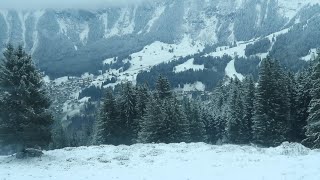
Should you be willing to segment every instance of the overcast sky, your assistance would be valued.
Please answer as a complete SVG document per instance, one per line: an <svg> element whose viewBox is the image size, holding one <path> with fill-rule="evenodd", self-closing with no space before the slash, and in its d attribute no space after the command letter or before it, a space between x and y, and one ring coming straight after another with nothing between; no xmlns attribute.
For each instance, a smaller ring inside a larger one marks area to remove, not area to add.
<svg viewBox="0 0 320 180"><path fill-rule="evenodd" d="M33 8L31 9L48 8L100 8L112 6L123 6L123 5L139 3L146 0L0 0L0 9L28 9Z"/></svg>

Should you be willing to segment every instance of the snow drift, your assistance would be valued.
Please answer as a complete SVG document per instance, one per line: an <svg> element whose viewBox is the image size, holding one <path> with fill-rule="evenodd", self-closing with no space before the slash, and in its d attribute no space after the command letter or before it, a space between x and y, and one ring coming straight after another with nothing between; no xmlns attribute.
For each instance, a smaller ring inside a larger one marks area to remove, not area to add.
<svg viewBox="0 0 320 180"><path fill-rule="evenodd" d="M158 180L169 179L180 180L230 179L246 180L251 179L257 180L262 179L266 180L283 179L298 180L305 179L309 180L320 179L320 166L316 164L320 161L320 151L315 150L311 150L299 144L295 144L285 143L278 147L274 148L262 148L251 146L223 145L223 146L210 145L202 143L180 144L138 144L130 146L111 146L107 145L87 147L69 148L44 152L44 156L40 158L21 160L16 159L12 156L6 156L0 157L0 179L13 179L17 180L21 179L25 180L34 179L74 179L78 180L87 179L108 179L133 180L137 179L142 180Z"/></svg>

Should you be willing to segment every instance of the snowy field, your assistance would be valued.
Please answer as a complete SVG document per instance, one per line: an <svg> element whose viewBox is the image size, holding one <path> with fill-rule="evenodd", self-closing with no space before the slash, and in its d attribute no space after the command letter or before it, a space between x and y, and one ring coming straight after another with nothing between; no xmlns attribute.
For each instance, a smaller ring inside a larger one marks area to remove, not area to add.
<svg viewBox="0 0 320 180"><path fill-rule="evenodd" d="M26 180L35 179L43 180L47 179L68 180L97 179L110 180L114 179L121 180L210 180L287 180L320 180L320 151L316 150L310 150L298 144L284 144L276 148L269 148L265 149L256 147L229 145L217 146L200 143L188 144L182 143L180 144L149 144L145 145L139 144L131 146L102 146L70 148L45 152L45 155L41 158L22 160L18 160L10 156L4 156L0 157L0 180Z"/></svg>

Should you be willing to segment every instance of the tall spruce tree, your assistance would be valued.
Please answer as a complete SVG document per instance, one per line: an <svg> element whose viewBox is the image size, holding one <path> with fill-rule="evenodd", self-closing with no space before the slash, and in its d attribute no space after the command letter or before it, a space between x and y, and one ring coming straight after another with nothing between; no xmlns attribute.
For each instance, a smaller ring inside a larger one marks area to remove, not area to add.
<svg viewBox="0 0 320 180"><path fill-rule="evenodd" d="M297 84L296 79L293 73L289 72L286 74L287 82L286 80L288 92L289 106L289 110L288 125L288 129L287 140L291 142L301 142L302 139L299 138L300 134L302 134L303 128L300 123L302 121L298 119L298 105L297 98L298 100Z"/></svg>
<svg viewBox="0 0 320 180"><path fill-rule="evenodd" d="M122 88L118 102L118 108L120 112L120 118L119 116L122 126L123 124L123 132L122 136L123 142L121 143L129 145L135 142L137 138L137 132L139 124L139 122L137 118L138 112L137 114L136 103L136 99L137 101L135 89L130 82L125 82L127 83L122 84Z"/></svg>
<svg viewBox="0 0 320 180"><path fill-rule="evenodd" d="M116 100L113 94L112 89L108 89L106 92L104 99L99 112L99 116L97 122L96 121L95 138L95 144L109 144L118 145L122 143L121 135L123 134L124 129L119 119L119 112L116 105Z"/></svg>
<svg viewBox="0 0 320 180"><path fill-rule="evenodd" d="M226 133L227 120L228 108L226 104L228 97L228 88L225 86L221 85L214 91L213 100L212 98L213 104L212 109L214 113L214 124L216 133L215 138L217 144L225 143L227 140L227 131Z"/></svg>
<svg viewBox="0 0 320 180"><path fill-rule="evenodd" d="M242 113L243 107L242 108L241 89L240 82L236 77L235 80L231 82L231 87L230 96L228 102L228 107L227 124L227 128L226 126L227 131L228 141L231 143L235 143L239 144L243 143L244 139L243 134L244 136L244 134L243 130L246 129L242 127L246 125L243 122L243 111Z"/></svg>
<svg viewBox="0 0 320 180"><path fill-rule="evenodd" d="M255 103L255 111L253 129L253 137L255 142L262 145L269 146L276 146L285 140L288 132L287 126L289 114L289 105L288 94L284 76L282 70L277 62L272 60L268 57L261 62L258 85L257 87Z"/></svg>
<svg viewBox="0 0 320 180"><path fill-rule="evenodd" d="M161 76L160 76L157 82L156 87L156 92L150 98L147 105L146 112L142 119L141 126L141 130L139 133L139 141L145 143L155 142L158 143L175 143L189 140L189 124L187 120L186 116L181 107L177 99L171 92L170 85L167 79Z"/></svg>
<svg viewBox="0 0 320 180"><path fill-rule="evenodd" d="M173 98L164 99L163 108L165 111L164 117L165 115L164 124L164 129L160 131L164 134L161 134L162 138L162 142L167 143L173 143L186 142L190 141L189 126L190 128L189 123L183 110L178 101L175 97L171 97Z"/></svg>
<svg viewBox="0 0 320 180"><path fill-rule="evenodd" d="M144 86L138 86L136 89L136 111L137 113L136 120L134 121L138 122L138 126L135 133L138 135L138 134L141 130L141 125L143 116L146 114L147 106L148 102L150 97L149 90L146 85L142 85ZM138 140L137 138L136 140Z"/></svg>
<svg viewBox="0 0 320 180"><path fill-rule="evenodd" d="M217 139L216 140L217 134L217 133L214 115L207 107L202 107L201 110L201 119L203 120L205 131L205 136L207 140L208 143L216 143Z"/></svg>
<svg viewBox="0 0 320 180"><path fill-rule="evenodd" d="M203 117L201 114L201 112L199 106L201 105L194 103L196 102L191 102L187 99L185 99L184 102L184 111L190 127L189 126L190 136L190 141L193 142L204 142L207 140L205 126L203 122Z"/></svg>
<svg viewBox="0 0 320 180"><path fill-rule="evenodd" d="M2 144L20 144L22 148L35 146L46 147L51 140L51 126L53 122L53 117L49 111L49 108L51 103L44 89L41 75L33 63L31 56L26 53L21 46L15 49L12 45L8 45L8 46L4 53L4 58L1 63L0 68L0 85L1 89L0 94L1 99L0 104L0 140Z"/></svg>
<svg viewBox="0 0 320 180"><path fill-rule="evenodd" d="M312 65L309 65L306 69L298 74L297 81L297 85L296 89L297 93L296 102L297 100L296 120L296 124L295 124L297 131L295 134L296 141L299 142L303 141L306 137L306 129L303 127L306 127L307 123L307 119L309 115L308 108L312 98L311 95L312 83L311 79L312 69Z"/></svg>
<svg viewBox="0 0 320 180"><path fill-rule="evenodd" d="M307 138L304 142L311 147L316 148L320 148L320 55L318 52L318 56L316 60L316 64L313 69L313 71L311 77L312 86L311 91L311 96L312 98L309 107L309 115L307 120L306 133Z"/></svg>
<svg viewBox="0 0 320 180"><path fill-rule="evenodd" d="M138 142L145 143L153 143L162 142L162 137L161 130L162 132L164 128L165 130L165 123L164 125L165 119L165 111L163 108L162 102L160 99L156 98L152 95L149 99L146 109L146 112L142 118L140 125L141 129L139 133Z"/></svg>
<svg viewBox="0 0 320 180"><path fill-rule="evenodd" d="M252 129L254 112L254 108L255 90L255 86L254 81L252 76L251 76L244 78L243 85L243 124L244 122L243 131L244 143L250 143L252 140Z"/></svg>
<svg viewBox="0 0 320 180"><path fill-rule="evenodd" d="M169 80L161 75L158 78L157 82L156 83L156 93L158 97L158 98L163 99L168 98L172 96L171 88L170 85Z"/></svg>

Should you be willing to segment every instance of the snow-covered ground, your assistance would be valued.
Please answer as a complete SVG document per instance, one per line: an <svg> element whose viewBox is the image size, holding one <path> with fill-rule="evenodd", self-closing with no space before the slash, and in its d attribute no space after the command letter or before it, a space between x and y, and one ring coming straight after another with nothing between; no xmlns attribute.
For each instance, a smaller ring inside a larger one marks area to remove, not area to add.
<svg viewBox="0 0 320 180"><path fill-rule="evenodd" d="M310 150L298 144L291 144L287 143L275 148L262 148L247 146L226 145L220 146L210 145L202 143L196 143L188 144L182 143L180 144L138 144L130 146L101 146L70 148L45 152L45 155L41 158L22 160L18 160L10 156L6 156L0 157L0 180L7 180L54 179L65 180L99 179L108 180L114 179L123 180L196 180L216 179L223 180L288 180L320 180L320 151L316 150Z"/></svg>

